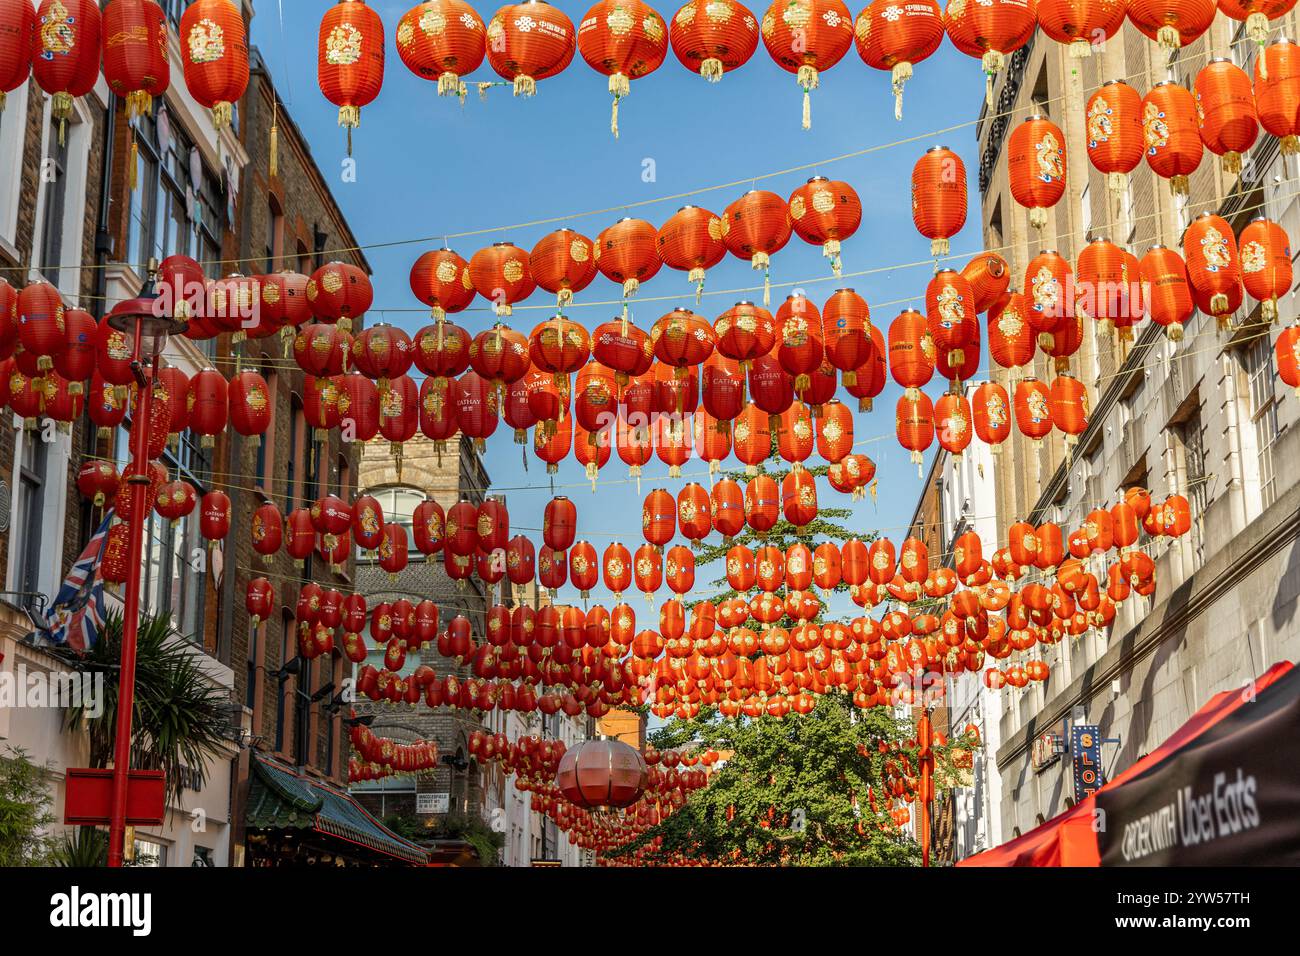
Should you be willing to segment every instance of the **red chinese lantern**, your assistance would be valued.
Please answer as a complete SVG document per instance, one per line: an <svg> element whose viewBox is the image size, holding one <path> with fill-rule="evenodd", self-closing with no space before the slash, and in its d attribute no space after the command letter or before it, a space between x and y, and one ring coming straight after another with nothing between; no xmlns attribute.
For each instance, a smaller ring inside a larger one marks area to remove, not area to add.
<svg viewBox="0 0 1300 956"><path fill-rule="evenodd" d="M711 507L711 519L713 527L727 539L733 538L743 530L745 519L745 503L744 494L739 485L732 479L724 479L715 483L710 493Z"/></svg>
<svg viewBox="0 0 1300 956"><path fill-rule="evenodd" d="M31 76L36 42L36 26L35 9L29 0L8 0L0 6L0 110L4 109L7 93L25 85Z"/></svg>
<svg viewBox="0 0 1300 956"><path fill-rule="evenodd" d="M816 423L816 441L819 455L828 462L838 462L850 453L853 446L854 431L852 412L840 401L832 401L823 406L823 410Z"/></svg>
<svg viewBox="0 0 1300 956"><path fill-rule="evenodd" d="M934 424L939 443L955 460L959 460L961 455L970 443L972 432L972 410L970 404L963 394L948 392L941 396L934 405Z"/></svg>
<svg viewBox="0 0 1300 956"><path fill-rule="evenodd" d="M585 600L589 598L591 589L598 583L600 570L595 549L588 541L579 541L574 544L568 555L570 581L581 593L581 597Z"/></svg>
<svg viewBox="0 0 1300 956"><path fill-rule="evenodd" d="M1127 187L1127 176L1141 163L1144 147L1142 112L1142 99L1134 88L1120 79L1104 82L1090 97L1085 108L1087 154L1093 167L1105 175L1108 188L1118 201ZM1120 9L1122 18L1123 4L1115 4Z"/></svg>
<svg viewBox="0 0 1300 956"><path fill-rule="evenodd" d="M155 511L174 526L183 518L189 515L197 504L197 495L193 486L184 480L177 479L164 484L160 490L154 504Z"/></svg>
<svg viewBox="0 0 1300 956"><path fill-rule="evenodd" d="M1196 306L1194 302L1185 264L1181 256L1173 249L1158 244L1152 246L1140 262L1140 276L1147 289L1147 300L1151 318L1165 328L1169 339L1176 342L1182 340L1184 323L1194 314Z"/></svg>
<svg viewBox="0 0 1300 956"><path fill-rule="evenodd" d="M763 15L761 31L764 44L771 58L785 70L796 75L798 84L803 92L803 108L802 129L811 128L810 93L819 86L820 72L829 69L841 60L853 42L853 16L841 0L776 0Z"/></svg>
<svg viewBox="0 0 1300 956"><path fill-rule="evenodd" d="M946 147L936 146L927 150L913 167L911 184L912 188L912 213L914 224L921 235L931 240L931 254L936 257L948 255L950 248L950 238L961 230L965 222L967 211L967 195L966 172L964 164L958 155ZM903 23L910 17L905 6L894 22ZM878 5L874 3L861 16L865 17ZM879 4L889 0L877 0Z"/></svg>
<svg viewBox="0 0 1300 956"><path fill-rule="evenodd" d="M874 0L859 14L854 27L855 45L865 64L875 69L891 71L891 80L895 101L895 119L901 121L903 89L905 82L912 77L914 65L926 59L938 49L944 35L943 19L938 3L933 0L924 0L899 6L892 0Z"/></svg>
<svg viewBox="0 0 1300 956"><path fill-rule="evenodd" d="M986 105L993 108L992 88L995 75L1005 67L1007 56L1026 44L1032 36L1036 25L1036 3L1032 0L993 0L977 3L953 2L949 1L944 14L945 28L952 43L960 52L979 59L986 76Z"/></svg>
<svg viewBox="0 0 1300 956"><path fill-rule="evenodd" d="M596 275L594 246L591 240L573 230L565 228L554 231L541 239L533 248L529 257L529 267L532 277L541 288L556 295L558 308L562 308L572 302L574 293L584 290Z"/></svg>
<svg viewBox="0 0 1300 956"><path fill-rule="evenodd" d="M445 540L445 516L442 506L431 498L427 498L414 508L412 519L412 536L417 549L432 561L435 555L442 550Z"/></svg>
<svg viewBox="0 0 1300 956"><path fill-rule="evenodd" d="M379 433L381 409L379 392L373 381L356 371L342 377L338 389L339 425L345 436L349 434L353 441L368 442ZM444 385L441 396L443 413L450 416L446 399L446 389ZM420 421L423 428L425 421L425 396L421 395ZM425 383L433 390L435 380L426 378ZM454 418L452 418L452 429L454 432ZM429 435L436 440L439 436Z"/></svg>
<svg viewBox="0 0 1300 956"><path fill-rule="evenodd" d="M254 510L251 520L250 536L254 550L263 557L265 563L270 564L282 546L284 531L286 524L279 510L274 504L266 503ZM308 514L307 519L307 527L312 536L312 545L314 545L314 533L310 527L310 519Z"/></svg>
<svg viewBox="0 0 1300 956"><path fill-rule="evenodd" d="M307 297L307 287L310 281L307 276L289 271L260 276L258 281L261 298L260 323L270 328L278 327L283 341L287 347L294 335L294 330L312 317L311 307Z"/></svg>
<svg viewBox="0 0 1300 956"><path fill-rule="evenodd" d="M1147 39L1155 40L1164 51L1174 51L1195 41L1209 28L1216 14L1216 0L1129 0L1128 15L1130 20Z"/></svg>
<svg viewBox="0 0 1300 956"><path fill-rule="evenodd" d="M252 628L257 628L262 621L269 619L274 610L274 590L269 580L264 577L251 578L247 585L245 607L247 612L250 616Z"/></svg>
<svg viewBox="0 0 1300 956"><path fill-rule="evenodd" d="M354 338L351 347L352 364L365 376L376 381L382 394L388 392L390 380L405 375L412 365L412 344L406 333L385 323L378 323L365 329Z"/></svg>
<svg viewBox="0 0 1300 956"><path fill-rule="evenodd" d="M245 24L240 9L228 0L198 0L185 9L179 24L184 79L188 90L198 103L211 111L214 128L221 129L230 125L233 113L233 104L240 100L247 88L249 77L248 46Z"/></svg>
<svg viewBox="0 0 1300 956"><path fill-rule="evenodd" d="M555 551L565 551L572 546L576 536L576 524L577 516L576 507L571 500L563 496L557 496L545 505L543 517L543 541Z"/></svg>
<svg viewBox="0 0 1300 956"><path fill-rule="evenodd" d="M219 490L212 490L203 496L200 506L200 535L211 544L224 540L229 532L232 510L232 504L228 494Z"/></svg>
<svg viewBox="0 0 1300 956"><path fill-rule="evenodd" d="M535 282L531 274L528 253L509 242L498 242L489 247L478 250L470 260L469 269L470 278L478 294L492 303L494 310L498 316L511 315L513 304L527 298L535 290ZM529 4L546 5L540 0L528 0Z"/></svg>
<svg viewBox="0 0 1300 956"><path fill-rule="evenodd" d="M1068 455L1088 426L1089 402L1085 385L1073 376L1062 375L1055 378L1050 386L1051 420L1056 429L1064 433Z"/></svg>
<svg viewBox="0 0 1300 956"><path fill-rule="evenodd" d="M1010 403L1005 387L995 382L984 382L977 387L972 397L972 413L975 432L979 439L989 445L991 453L998 454L1001 450L1001 444L1010 435Z"/></svg>
<svg viewBox="0 0 1300 956"><path fill-rule="evenodd" d="M437 80L439 95L464 97L467 91L463 78L480 66L486 54L486 31L483 22L472 6L462 0L425 0L404 13L399 21L395 36L397 51L404 64L416 75L430 81Z"/></svg>
<svg viewBox="0 0 1300 956"><path fill-rule="evenodd" d="M464 436L474 441L477 447L482 450L488 437L495 432L498 421L498 407L497 392L488 381L472 371L467 371L457 380L453 394L458 428Z"/></svg>
<svg viewBox="0 0 1300 956"><path fill-rule="evenodd" d="M462 311L473 301L475 292L469 271L469 264L451 249L443 248L422 254L411 267L409 280L413 295L431 309L440 329L445 315ZM433 2L459 2L459 0L433 0ZM423 335L417 335L418 344ZM417 365L420 360L417 348Z"/></svg>
<svg viewBox="0 0 1300 956"><path fill-rule="evenodd" d="M487 25L487 56L490 64L497 74L512 83L514 96L531 96L536 94L536 82L558 74L569 65L576 50L576 38L573 24L565 14L541 0L524 0L520 3L505 5L496 12Z"/></svg>
<svg viewBox="0 0 1300 956"><path fill-rule="evenodd" d="M200 371L190 380L187 401L190 429L201 436L201 447L214 447L215 436L224 431L228 420L228 387L226 379L215 369L208 368Z"/></svg>
<svg viewBox="0 0 1300 956"><path fill-rule="evenodd" d="M870 314L867 302L852 289L840 289L833 293L824 305L822 312L822 335L825 358L836 369L842 372L845 384L856 384L856 370L871 359L874 348L870 333Z"/></svg>
<svg viewBox="0 0 1300 956"><path fill-rule="evenodd" d="M397 576L407 567L409 560L408 541L406 529L402 525L394 523L386 523L383 529L383 534L378 551L380 568L389 574L390 578ZM333 559L330 564L337 565L343 562ZM444 557L450 557L449 553Z"/></svg>
<svg viewBox="0 0 1300 956"><path fill-rule="evenodd" d="M1126 302L1128 295L1125 252L1105 238L1094 238L1079 254L1077 265L1077 288L1080 293L1075 305L1101 324L1101 334L1107 334L1120 320L1120 315L1127 312Z"/></svg>
<svg viewBox="0 0 1300 956"><path fill-rule="evenodd" d="M1228 319L1240 307L1243 296L1240 259L1232 229L1224 219L1210 212L1205 212L1195 218L1184 233L1183 245L1188 274L1197 308L1216 317L1220 331L1227 327Z"/></svg>
<svg viewBox="0 0 1300 956"><path fill-rule="evenodd" d="M815 479L811 472L800 469L788 473L782 481L781 490L782 509L785 519L797 528L802 528L815 520L818 511Z"/></svg>
<svg viewBox="0 0 1300 956"><path fill-rule="evenodd" d="M794 465L796 470L800 470L801 464L811 456L814 442L812 419L808 407L801 402L796 401L780 417L777 433L778 439L778 452L785 461Z"/></svg>
<svg viewBox="0 0 1300 956"><path fill-rule="evenodd" d="M606 279L621 284L624 299L634 295L641 283L653 278L663 264L657 251L657 229L650 223L642 219L624 218L604 230L598 235L595 246L595 257L597 268Z"/></svg>
<svg viewBox="0 0 1300 956"><path fill-rule="evenodd" d="M1147 162L1154 173L1170 181L1174 195L1188 195L1188 176L1199 166L1204 149L1198 128L1196 105L1192 95L1186 88L1172 81L1163 81L1154 85L1142 100L1142 119Z"/></svg>
<svg viewBox="0 0 1300 956"><path fill-rule="evenodd" d="M646 597L647 601L653 602L653 596L662 584L662 559L657 549L649 543L639 546L633 557L633 573L636 586Z"/></svg>
<svg viewBox="0 0 1300 956"><path fill-rule="evenodd" d="M1023 293L1013 293L1002 307L990 309L988 319L989 349L993 360L1002 368L1013 369L1032 363L1035 349L1034 331L1026 317L1030 310L1029 300Z"/></svg>
<svg viewBox="0 0 1300 956"><path fill-rule="evenodd" d="M743 407L745 384L745 377L738 363L716 353L705 362L701 372L701 395L703 408L699 412L708 416L716 427L714 432L725 437L728 453L730 446L730 423L738 416ZM723 453L718 460L725 458Z"/></svg>
<svg viewBox="0 0 1300 956"><path fill-rule="evenodd" d="M1037 0L1037 17L1039 26L1052 39L1067 46L1068 55L1073 58L1090 57L1093 44L1103 44L1114 36L1123 24L1126 10L1126 0Z"/></svg>
<svg viewBox="0 0 1300 956"><path fill-rule="evenodd" d="M618 108L620 99L630 93L630 81L645 76L659 68L667 55L668 29L661 16L652 8L639 0L601 0L583 16L578 29L577 45L585 61L598 72L609 77L609 92L614 98L611 116L611 132L618 138Z"/></svg>
<svg viewBox="0 0 1300 956"><path fill-rule="evenodd" d="M369 495L362 495L355 499L352 508L352 522L351 526L352 536L358 548L368 551L377 551L381 540L384 518L382 507L376 499Z"/></svg>
<svg viewBox="0 0 1300 956"><path fill-rule="evenodd" d="M1281 226L1265 217L1257 217L1243 229L1238 241L1243 283L1247 292L1261 303L1261 315L1268 322L1274 322L1278 319L1277 299L1289 292L1292 286L1293 271L1288 236Z"/></svg>
<svg viewBox="0 0 1300 956"><path fill-rule="evenodd" d="M1053 425L1051 413L1051 395L1048 386L1033 377L1019 380L1015 389L1014 409L1017 426L1022 433L1036 444L1041 443L1042 439L1051 432Z"/></svg>
<svg viewBox="0 0 1300 956"><path fill-rule="evenodd" d="M1209 150L1222 158L1222 167L1225 173L1238 173L1241 168L1241 154L1250 149L1259 134L1253 89L1245 71L1226 58L1214 58L1197 73L1193 86L1201 139Z"/></svg>
<svg viewBox="0 0 1300 956"><path fill-rule="evenodd" d="M1261 54L1267 43L1272 21L1277 20L1292 10L1297 0L1219 0L1218 7L1225 15L1239 22L1244 22L1246 35L1261 48Z"/></svg>
<svg viewBox="0 0 1300 956"><path fill-rule="evenodd" d="M733 424L733 444L736 456L745 466L746 475L757 474L758 466L771 455L771 445L770 416L766 414L753 403L748 403Z"/></svg>
<svg viewBox="0 0 1300 956"><path fill-rule="evenodd" d="M778 331L775 355L781 370L793 379L793 390L802 392L810 388L812 375L822 366L825 352L821 318L817 309L803 295L792 295L781 305L776 317ZM763 406L766 400L761 394L757 382L751 382L751 390L757 403ZM757 362L750 370L754 372L759 366ZM751 378L759 377L752 373Z"/></svg>
<svg viewBox="0 0 1300 956"><path fill-rule="evenodd" d="M965 349L978 341L978 316L973 307L974 294L965 278L953 269L940 269L927 284L926 299L927 325L938 358L953 366L961 367L966 361Z"/></svg>
<svg viewBox="0 0 1300 956"><path fill-rule="evenodd" d="M710 324L704 319L688 309L680 307L658 319L650 332L650 341L657 358L675 371L675 378L686 378L687 371L705 362L713 352L716 336ZM681 407L669 411L683 412Z"/></svg>
<svg viewBox="0 0 1300 956"><path fill-rule="evenodd" d="M889 370L895 382L905 389L905 397L915 399L920 389L930 381L934 370L935 348L926 319L919 311L908 309L900 313L890 325L888 336Z"/></svg>
<svg viewBox="0 0 1300 956"><path fill-rule="evenodd" d="M1254 70L1254 99L1259 121L1266 131L1280 140L1280 151L1285 157L1300 152L1300 47L1283 37L1260 51Z"/></svg>
<svg viewBox="0 0 1300 956"><path fill-rule="evenodd" d="M896 432L900 445L910 452L910 460L917 465L920 474L924 454L934 440L934 418L932 401L924 392L910 390L899 398L896 409Z"/></svg>
<svg viewBox="0 0 1300 956"><path fill-rule="evenodd" d="M683 65L714 83L720 81L724 72L735 69L747 62L756 50L759 38L758 21L752 12L736 0L713 0L702 5L696 0L690 0L675 13L670 24L670 41L674 54Z"/></svg>
<svg viewBox="0 0 1300 956"><path fill-rule="evenodd" d="M664 489L654 489L647 495L643 504L642 515L643 534L647 542L660 549L671 540L676 530L676 505L672 496Z"/></svg>
<svg viewBox="0 0 1300 956"><path fill-rule="evenodd" d="M749 479L746 486L744 498L745 502L745 519L751 529L761 534L772 529L779 517L779 510L781 503L780 491L774 479L767 475L758 475Z"/></svg>
<svg viewBox="0 0 1300 956"><path fill-rule="evenodd" d="M1046 210L1056 205L1065 191L1066 160L1064 135L1058 126L1044 116L1036 115L1029 117L1013 130L1008 143L1008 165L1012 196L1018 204L1029 209L1029 223L1038 230L1047 225Z"/></svg>
<svg viewBox="0 0 1300 956"><path fill-rule="evenodd" d="M389 389L380 396L379 430L382 437L390 442L390 450L395 459L397 475L400 480L402 470L403 444L413 438L419 427L420 419L419 389L409 375L401 375L391 381Z"/></svg>
<svg viewBox="0 0 1300 956"><path fill-rule="evenodd" d="M701 297L707 270L722 260L726 253L726 245L722 242L726 226L724 221L708 210L689 205L681 208L665 222L656 234L656 247L660 260L671 268L688 273L688 281L695 283L697 303Z"/></svg>
<svg viewBox="0 0 1300 956"><path fill-rule="evenodd" d="M84 382L94 373L98 330L96 320L87 312L77 309L67 309L64 314L65 347L52 357L54 370L69 382L70 395L81 395L84 391Z"/></svg>
<svg viewBox="0 0 1300 956"><path fill-rule="evenodd" d="M102 18L98 3L93 0L41 0L36 16L34 55L30 61L31 72L40 88L52 97L50 116L60 122L60 137L64 136L66 121L71 118L75 99L86 95L92 90L99 76ZM0 62L11 64L18 70L22 58L0 53ZM14 89L0 76L0 106L3 105L4 89ZM12 4L21 11L30 11L30 4Z"/></svg>
<svg viewBox="0 0 1300 956"><path fill-rule="evenodd" d="M115 498L121 485L121 479L112 465L104 461L87 461L82 465L77 478L78 491L84 497L91 500L95 507L102 509L109 498ZM5 387L0 383L0 388Z"/></svg>
<svg viewBox="0 0 1300 956"><path fill-rule="evenodd" d="M862 209L860 198L854 189L846 183L818 176L810 179L792 193L788 202L793 230L804 242L822 246L824 256L831 260L834 276L841 276L841 244L854 234L861 223Z"/></svg>
<svg viewBox="0 0 1300 956"><path fill-rule="evenodd" d="M1025 317L1032 329L1040 335L1039 344L1047 350L1053 344L1047 337L1054 336L1068 327L1075 314L1076 291L1073 272L1068 261L1055 250L1049 249L1041 252L1030 261L1025 272L1024 289L1032 304Z"/></svg>
<svg viewBox="0 0 1300 956"><path fill-rule="evenodd" d="M112 0L103 11L101 36L103 43L103 72L112 91L125 99L128 116L133 118L151 113L153 98L162 96L170 82L167 35L168 27L165 14L154 0ZM136 146L133 140L130 170L136 166Z"/></svg>
<svg viewBox="0 0 1300 956"><path fill-rule="evenodd" d="M269 428L271 417L271 398L266 380L258 373L251 370L243 370L234 375L227 390L229 423L236 432L250 439L249 447L257 447L260 443L260 438Z"/></svg>
<svg viewBox="0 0 1300 956"><path fill-rule="evenodd" d="M750 190L728 206L724 212L724 243L729 251L739 258L749 260L751 267L764 273L764 306L770 303L770 286L769 279L770 255L785 247L792 233L788 204L779 196L769 191Z"/></svg>
<svg viewBox="0 0 1300 956"><path fill-rule="evenodd" d="M323 96L339 108L339 125L347 129L348 154L351 155L352 130L360 125L360 111L377 97L382 86L384 70L384 30L381 16L361 0L342 0L325 12L320 26L318 44L318 83Z"/></svg>
<svg viewBox="0 0 1300 956"><path fill-rule="evenodd" d="M305 291L309 307L317 319L325 323L335 323L344 333L349 333L355 324L359 324L373 302L373 287L365 271L350 263L334 261L318 268L308 280ZM343 5L361 0L344 0Z"/></svg>
<svg viewBox="0 0 1300 956"><path fill-rule="evenodd" d="M66 350L68 346L64 306L61 295L51 283L41 281L25 286L18 295L17 306L18 340L25 352L36 357L35 371L48 371L54 368L54 357Z"/></svg>

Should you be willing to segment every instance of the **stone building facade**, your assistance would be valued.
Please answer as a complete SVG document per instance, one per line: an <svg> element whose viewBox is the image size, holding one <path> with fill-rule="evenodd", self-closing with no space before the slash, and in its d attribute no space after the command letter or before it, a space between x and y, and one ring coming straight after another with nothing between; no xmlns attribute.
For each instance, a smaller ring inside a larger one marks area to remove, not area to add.
<svg viewBox="0 0 1300 956"><path fill-rule="evenodd" d="M1069 456L1058 432L1037 448L1014 430L994 470L998 542L1015 520L1052 521L1073 529L1092 508L1112 504L1125 487L1145 485L1157 500L1178 492L1192 502L1193 531L1179 540L1159 539L1147 548L1156 562L1158 587L1152 598L1132 597L1122 605L1112 629L1042 649L1052 676L1021 691L1007 690L995 760L1002 779L1002 839L1019 835L1074 803L1068 760L1035 766L1033 742L1043 733L1063 733L1068 723L1093 723L1117 743L1103 749L1104 771L1112 776L1158 745L1216 691L1241 686L1276 660L1300 656L1296 522L1300 493L1283 477L1300 464L1299 405L1277 378L1272 348L1277 331L1297 318L1294 293L1280 300L1281 326L1261 324L1257 304L1248 298L1226 333L1204 314L1190 320L1182 343L1171 343L1153 321L1138 325L1132 343L1098 335L1096 323L1085 319L1083 345L1070 364L1089 388L1090 424ZM1220 14L1208 33L1166 63L1167 55L1128 24L1090 58L1075 60L1041 35L1013 60L995 90L995 108L977 126L984 246L1001 251L1011 264L1014 289L1036 252L1053 246L1073 262L1087 241L1103 235L1140 257L1156 242L1179 249L1185 227L1196 214L1213 210L1237 231L1262 213L1300 237L1297 187L1277 153L1277 141L1263 132L1238 173L1227 173L1208 149L1184 200L1141 164L1118 202L1109 199L1104 179L1087 161L1083 107L1089 92L1111 78L1123 78L1141 94L1166 77L1188 86L1211 56L1229 56L1251 74L1257 49L1237 23ZM1064 129L1068 161L1067 192L1038 236L1010 195L1006 141L1012 128L1032 113L1046 114ZM1048 382L1055 373L1040 354L1032 374ZM1273 34L1294 33L1294 13L1279 20ZM994 376L1010 389L1012 376L998 369Z"/></svg>

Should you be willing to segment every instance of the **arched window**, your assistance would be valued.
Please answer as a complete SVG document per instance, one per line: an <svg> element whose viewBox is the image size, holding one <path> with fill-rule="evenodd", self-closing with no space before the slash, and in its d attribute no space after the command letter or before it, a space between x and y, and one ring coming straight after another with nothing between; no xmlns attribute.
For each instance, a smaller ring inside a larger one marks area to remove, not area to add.
<svg viewBox="0 0 1300 956"><path fill-rule="evenodd" d="M416 551L412 532L414 509L426 499L424 493L410 486L392 486L379 489L371 489L366 492L378 501L382 509L385 522L399 524L407 531L408 549Z"/></svg>

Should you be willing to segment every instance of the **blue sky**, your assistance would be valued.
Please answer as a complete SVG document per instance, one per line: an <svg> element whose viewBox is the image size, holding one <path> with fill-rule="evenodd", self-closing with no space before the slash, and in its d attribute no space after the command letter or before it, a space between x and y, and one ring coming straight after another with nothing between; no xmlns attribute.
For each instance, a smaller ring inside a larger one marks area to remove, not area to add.
<svg viewBox="0 0 1300 956"><path fill-rule="evenodd" d="M860 193L864 208L863 226L843 247L845 273L926 260L930 244L916 232L910 217L910 171L917 157L931 145L946 145L961 154L970 177L968 226L951 244L961 258L980 249L975 128L984 89L978 61L960 54L946 41L907 84L903 121L895 122L888 74L868 68L852 48L813 94L811 131L800 129L801 97L794 77L773 63L761 43L749 62L714 86L682 66L673 55L651 76L636 80L621 107L619 140L610 136L608 82L578 56L563 74L541 82L533 99L513 99L508 88L493 88L485 103L472 91L463 107L405 69L393 46L393 31L408 3L373 3L385 21L388 50L384 88L354 135L355 182L343 182L345 136L316 83L316 36L325 3L283 3L283 34L276 4L259 4L251 34L361 244L427 239L365 252L375 269L376 307L369 316L415 332L429 320L407 285L409 267L421 252L441 246L443 234L488 231L449 242L467 260L479 247L507 239L527 250L548 231L565 224L591 237L625 214L660 224L687 201L720 212L751 185L748 178L815 162L815 169L759 179L753 185L785 196L814 173L846 180ZM640 500L654 486L676 493L688 478L670 480L657 457L647 466L639 496L615 451L594 496L571 457L554 478L556 491L575 499L580 533L600 551L615 537L633 550L641 543ZM922 487L915 467L893 437L897 389L891 382L871 413L855 414L856 441L883 436L858 448L878 464L879 498L858 503L849 525L901 539ZM930 266L902 268L836 281L819 249L795 238L773 258L772 283L818 278L802 286L818 307L838 287L853 287L868 300L875 324L884 331L903 305L876 306L910 296L921 310ZM507 495L514 527L540 540L541 510L553 494L543 464L532 456L526 474L509 430L502 426L489 442L486 463L495 487ZM761 275L730 255L709 273L704 300L697 307L685 274L665 268L640 293L645 296L677 295L678 300L635 307L634 318L644 330L675 305L687 305L712 321L738 299L758 299L760 294L707 295L707 291L761 286ZM583 307L582 302L617 298L618 287L599 276L566 313L591 328L615 314L610 307ZM525 334L551 314L552 295L539 290L510 323ZM690 198L583 217L578 214L739 180L742 184ZM483 299L457 320L474 334L492 323ZM834 163L823 160L913 137L918 140ZM556 225L504 230L495 227L557 216L566 217ZM823 507L848 503L821 480L818 499ZM590 5L563 0L557 4L576 24ZM498 80L486 62L470 79ZM684 468L686 475L708 471L696 460ZM488 20L497 6L478 5L479 15ZM721 569L707 569L696 577L704 584ZM773 288L774 308L789 291ZM655 7L667 19L677 3ZM598 590L592 601L611 601ZM570 588L560 599L577 601ZM642 178L650 163L654 181Z"/></svg>

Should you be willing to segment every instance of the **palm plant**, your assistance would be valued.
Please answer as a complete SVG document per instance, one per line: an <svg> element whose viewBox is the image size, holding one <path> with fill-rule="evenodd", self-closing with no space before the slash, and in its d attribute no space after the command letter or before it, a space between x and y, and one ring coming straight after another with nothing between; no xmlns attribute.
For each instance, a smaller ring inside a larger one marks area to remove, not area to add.
<svg viewBox="0 0 1300 956"><path fill-rule="evenodd" d="M60 867L71 868L93 868L106 866L109 840L107 831L88 826L84 826L64 833L61 841L54 850L53 857L55 864Z"/></svg>
<svg viewBox="0 0 1300 956"><path fill-rule="evenodd" d="M220 754L229 723L229 698L202 673L197 655L175 636L168 616L141 615L138 632L135 693L132 732L132 764L135 768L163 770L170 795L177 800L185 784L184 770L197 775L199 786L206 782L208 761ZM89 733L91 766L107 768L114 754L122 636L122 616L115 612L108 615L99 640L85 658L87 667L107 671L102 714L92 720L84 704L67 708L64 719L69 728L84 722Z"/></svg>

